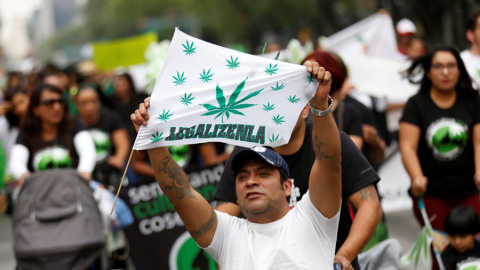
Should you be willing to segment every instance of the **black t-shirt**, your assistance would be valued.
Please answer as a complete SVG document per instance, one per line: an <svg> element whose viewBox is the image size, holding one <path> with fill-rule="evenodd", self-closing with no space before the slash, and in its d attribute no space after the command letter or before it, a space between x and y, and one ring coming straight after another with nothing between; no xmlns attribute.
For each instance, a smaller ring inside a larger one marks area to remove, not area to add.
<svg viewBox="0 0 480 270"><path fill-rule="evenodd" d="M78 166L79 158L74 146L73 139L75 135L81 131L85 130L85 125L81 122L75 119L73 131L70 137L70 148L61 141L60 134L53 140L48 142L43 142L43 144L35 147L37 150L33 152L32 151L31 143L28 135L23 132L20 132L16 142L18 144L23 145L30 150L27 167L30 172L40 171L58 168L75 168Z"/></svg>
<svg viewBox="0 0 480 270"><path fill-rule="evenodd" d="M446 269L447 270L452 270L473 269L477 269L476 267L468 268L464 268L471 264L476 266L480 265L480 244L476 241L474 241L474 247L470 250L463 253L459 253L452 247L450 245L445 248L441 255L442 260Z"/></svg>
<svg viewBox="0 0 480 270"><path fill-rule="evenodd" d="M344 101L346 105L350 105L356 108L360 115L361 124L366 124L372 126L377 129L378 137L382 138L381 132L378 129L377 123L376 122L375 117L372 111L362 103L355 99L349 96L346 96ZM364 155L374 168L378 169L378 164L373 164L373 163L370 158L371 149L370 148L369 144L365 143L364 143L362 148L362 152ZM362 131L362 138L363 136L363 129Z"/></svg>
<svg viewBox="0 0 480 270"><path fill-rule="evenodd" d="M126 128L119 116L116 112L110 111L103 108L100 113L100 117L97 123L86 127L91 135L95 145L96 151L96 159L97 163L105 160L109 156L114 154L115 149L112 140L112 133L118 130Z"/></svg>
<svg viewBox="0 0 480 270"><path fill-rule="evenodd" d="M362 123L361 116L359 109L352 105L351 104L340 101L339 105L333 113L334 117L339 129L343 131L349 135L355 135L361 137L363 137Z"/></svg>
<svg viewBox="0 0 480 270"><path fill-rule="evenodd" d="M453 106L448 109L441 109L435 104L428 94L419 93L409 99L405 107L400 121L409 123L418 126L421 131L417 153L423 173L429 180L428 186L425 195L444 199L469 196L478 192L473 179L475 171L474 156L474 150L472 140L473 127L480 122L480 97L468 98L458 96Z"/></svg>
<svg viewBox="0 0 480 270"><path fill-rule="evenodd" d="M348 198L356 192L369 185L377 183L380 179L376 173L362 154L354 144L346 133L340 131L341 147L342 187L342 202L337 240L336 252L346 240L352 224L352 220L349 213ZM315 160L315 156L312 143L312 123L307 121L304 142L299 151L291 155L282 156L289 166L291 177L294 181L294 186L290 199L290 203L294 202L306 193L311 169ZM242 147L236 147L227 161L215 194L215 199L235 203L237 200L235 186L235 180L232 173L231 160L235 153L242 149ZM351 262L355 269L359 269L357 260Z"/></svg>

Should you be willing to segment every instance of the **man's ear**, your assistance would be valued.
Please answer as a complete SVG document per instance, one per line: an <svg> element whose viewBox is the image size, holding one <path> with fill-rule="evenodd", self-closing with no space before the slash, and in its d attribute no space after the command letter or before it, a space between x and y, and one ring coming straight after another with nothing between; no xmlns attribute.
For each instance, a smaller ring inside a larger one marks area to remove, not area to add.
<svg viewBox="0 0 480 270"><path fill-rule="evenodd" d="M288 179L283 182L283 186L285 193L286 196L290 196L292 189L291 191L293 184L291 179Z"/></svg>
<svg viewBox="0 0 480 270"><path fill-rule="evenodd" d="M468 41L472 44L474 43L475 38L474 34L472 30L467 30L466 33L466 37Z"/></svg>

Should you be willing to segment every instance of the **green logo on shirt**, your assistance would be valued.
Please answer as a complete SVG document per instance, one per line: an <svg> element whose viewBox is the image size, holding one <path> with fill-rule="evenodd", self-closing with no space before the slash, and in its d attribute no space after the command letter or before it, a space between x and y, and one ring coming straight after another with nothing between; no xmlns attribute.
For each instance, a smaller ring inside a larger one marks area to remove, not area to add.
<svg viewBox="0 0 480 270"><path fill-rule="evenodd" d="M97 162L102 160L106 158L109 154L111 148L111 144L110 137L108 133L98 129L91 129L89 131L91 135L95 145L96 151L96 160Z"/></svg>
<svg viewBox="0 0 480 270"><path fill-rule="evenodd" d="M451 118L441 118L430 125L427 130L426 137L428 143L433 152L434 157L440 160L452 160L461 154L468 141L468 127L461 121Z"/></svg>
<svg viewBox="0 0 480 270"><path fill-rule="evenodd" d="M45 148L39 151L34 155L33 160L33 166L36 171L42 171L51 169L64 168L70 168L72 165L72 161L68 150L62 146L56 146Z"/></svg>

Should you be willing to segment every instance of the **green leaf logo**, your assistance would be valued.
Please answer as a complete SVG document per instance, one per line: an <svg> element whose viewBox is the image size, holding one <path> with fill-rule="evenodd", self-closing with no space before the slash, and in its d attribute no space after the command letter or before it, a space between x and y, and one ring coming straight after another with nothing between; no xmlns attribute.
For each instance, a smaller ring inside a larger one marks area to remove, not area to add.
<svg viewBox="0 0 480 270"><path fill-rule="evenodd" d="M300 98L296 98L296 95L292 96L289 96L288 101L291 103L297 103L301 100Z"/></svg>
<svg viewBox="0 0 480 270"><path fill-rule="evenodd" d="M313 76L312 78L312 74L310 74L307 76L307 80L309 83L313 83L314 81Z"/></svg>
<svg viewBox="0 0 480 270"><path fill-rule="evenodd" d="M172 77L176 80L173 83L176 85L174 86L183 85L186 81L186 77L184 77L184 73L183 71L181 75L180 75L178 71L177 72L177 77L173 76Z"/></svg>
<svg viewBox="0 0 480 270"><path fill-rule="evenodd" d="M277 82L275 87L273 86L271 87L273 91L277 91L283 89L285 87L283 82L280 86L278 82Z"/></svg>
<svg viewBox="0 0 480 270"><path fill-rule="evenodd" d="M165 122L170 119L170 117L173 115L168 112L170 112L170 108L169 110L165 112L165 109L164 109L162 114L159 114L158 120L159 119L164 122Z"/></svg>
<svg viewBox="0 0 480 270"><path fill-rule="evenodd" d="M272 138L269 139L269 141L273 143L274 142L278 140L279 136L279 133L275 138L275 134L272 134Z"/></svg>
<svg viewBox="0 0 480 270"><path fill-rule="evenodd" d="M151 141L151 143L156 142L164 138L163 137L162 138L163 132L159 134L157 130L156 135L155 134L151 134L151 136L154 138L150 139Z"/></svg>
<svg viewBox="0 0 480 270"><path fill-rule="evenodd" d="M230 69L235 69L239 67L240 62L238 62L238 58L237 56L235 60L234 61L233 56L231 56L230 62L227 58L226 60L228 64L226 66Z"/></svg>
<svg viewBox="0 0 480 270"><path fill-rule="evenodd" d="M238 110L252 107L258 104L241 104L249 99L259 94L263 89L254 92L237 101L236 100L244 87L247 78L241 82L233 92L229 99L227 104L222 90L217 83L216 92L216 99L218 103L218 107L210 104L200 104L208 110L208 112L201 115L204 116L212 115L216 114L215 120L222 115L222 124L223 122L223 116L226 116L229 120L230 113L240 115L245 115Z"/></svg>
<svg viewBox="0 0 480 270"><path fill-rule="evenodd" d="M186 55L193 55L195 53L195 49L197 49L193 47L193 41L190 45L187 39L186 41L186 45L184 44L181 45L183 46L185 50L182 51L186 53Z"/></svg>
<svg viewBox="0 0 480 270"><path fill-rule="evenodd" d="M204 74L200 73L200 79L203 83L204 82L208 83L211 79L211 77L215 74L210 74L210 70L212 69L209 69L208 72L205 72L205 69L203 69L203 73Z"/></svg>
<svg viewBox="0 0 480 270"><path fill-rule="evenodd" d="M187 106L191 104L192 104L192 100L196 97L192 97L193 92L187 96L187 94L186 92L182 98L181 96L181 102L183 105Z"/></svg>
<svg viewBox="0 0 480 270"><path fill-rule="evenodd" d="M268 101L267 105L263 104L263 110L266 111L271 111L275 109L274 104L270 104Z"/></svg>
<svg viewBox="0 0 480 270"><path fill-rule="evenodd" d="M274 123L278 125L282 125L285 120L283 120L284 118L284 116L280 117L280 115L276 115L278 116L274 116L272 119Z"/></svg>
<svg viewBox="0 0 480 270"><path fill-rule="evenodd" d="M266 67L265 70L266 73L271 76L277 73L275 72L279 70L277 67L277 65L276 63L273 67L271 63L270 62L269 67Z"/></svg>

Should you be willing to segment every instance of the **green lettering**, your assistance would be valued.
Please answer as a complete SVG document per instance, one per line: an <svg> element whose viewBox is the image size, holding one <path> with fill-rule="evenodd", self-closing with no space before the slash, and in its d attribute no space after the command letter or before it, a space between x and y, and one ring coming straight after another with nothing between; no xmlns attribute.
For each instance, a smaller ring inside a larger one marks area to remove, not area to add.
<svg viewBox="0 0 480 270"><path fill-rule="evenodd" d="M199 124L196 131L195 136L194 134L193 138L203 138L204 131L205 125L203 124Z"/></svg>
<svg viewBox="0 0 480 270"><path fill-rule="evenodd" d="M193 126L189 128L188 127L185 133L185 137L186 139L190 139L193 138L195 130L195 126Z"/></svg>
<svg viewBox="0 0 480 270"><path fill-rule="evenodd" d="M252 125L248 125L247 140L245 140L249 142L253 142L256 140L254 139L256 138L252 137L254 126Z"/></svg>
<svg viewBox="0 0 480 270"><path fill-rule="evenodd" d="M235 135L235 133L234 132L237 126L236 124L230 124L228 127L227 133L226 137L229 139L234 139Z"/></svg>
<svg viewBox="0 0 480 270"><path fill-rule="evenodd" d="M255 143L258 143L263 145L265 142L265 126L260 126L257 132L257 135L255 137Z"/></svg>
<svg viewBox="0 0 480 270"><path fill-rule="evenodd" d="M187 128L183 127L181 127L180 126L179 131L180 132L176 133L175 140L181 140L183 139L185 135L184 133Z"/></svg>
<svg viewBox="0 0 480 270"><path fill-rule="evenodd" d="M236 134L235 139L236 140L246 141L245 140L246 133L245 131L246 127L243 125L238 125Z"/></svg>
<svg viewBox="0 0 480 270"><path fill-rule="evenodd" d="M164 139L167 141L171 141L175 140L175 135L176 127L171 127L170 130L170 135L166 138Z"/></svg>
<svg viewBox="0 0 480 270"><path fill-rule="evenodd" d="M224 138L225 136L225 129L229 126L225 124L221 124L219 127L220 127L220 130L217 137L220 138Z"/></svg>
<svg viewBox="0 0 480 270"><path fill-rule="evenodd" d="M138 219L142 219L147 217L147 214L141 211L142 207L143 209L144 204L143 202L141 203L139 203L134 206L134 211L135 215Z"/></svg>
<svg viewBox="0 0 480 270"><path fill-rule="evenodd" d="M206 129L204 133L203 138L210 138L212 137L212 133L210 132L209 131L211 127L211 124L207 124Z"/></svg>

